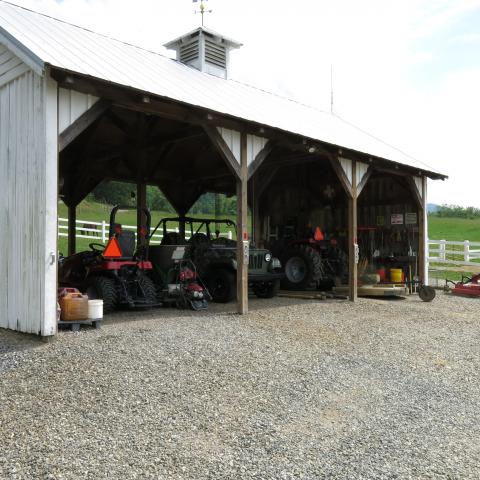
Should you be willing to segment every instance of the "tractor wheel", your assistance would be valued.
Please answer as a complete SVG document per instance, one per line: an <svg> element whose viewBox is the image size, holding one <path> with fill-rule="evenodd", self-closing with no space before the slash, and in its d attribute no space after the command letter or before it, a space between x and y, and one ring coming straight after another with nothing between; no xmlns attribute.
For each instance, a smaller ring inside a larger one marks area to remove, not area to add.
<svg viewBox="0 0 480 480"><path fill-rule="evenodd" d="M235 299L236 289L235 275L230 271L222 268L211 271L207 281L208 289L213 301L217 303L227 303Z"/></svg>
<svg viewBox="0 0 480 480"><path fill-rule="evenodd" d="M103 300L103 312L107 314L113 312L117 307L118 297L115 285L115 281L111 278L104 276L96 276L90 279L89 284L87 288L86 293L90 299L99 299Z"/></svg>
<svg viewBox="0 0 480 480"><path fill-rule="evenodd" d="M419 289L418 293L421 300L425 302L430 302L435 298L436 294L436 292L434 288L430 286L423 285L419 287Z"/></svg>
<svg viewBox="0 0 480 480"><path fill-rule="evenodd" d="M157 291L156 287L151 278L145 275L140 275L138 279L138 284L140 288L140 292L144 297L145 301L149 304L156 304L158 300Z"/></svg>
<svg viewBox="0 0 480 480"><path fill-rule="evenodd" d="M254 294L259 298L271 298L275 297L278 293L280 286L280 280L274 280L270 282L260 282L253 284L252 289Z"/></svg>
<svg viewBox="0 0 480 480"><path fill-rule="evenodd" d="M284 265L285 277L282 281L282 287L289 290L302 290L316 288L318 283L323 278L323 269L321 255L314 249L307 245L298 245L288 249L283 257L282 264Z"/></svg>

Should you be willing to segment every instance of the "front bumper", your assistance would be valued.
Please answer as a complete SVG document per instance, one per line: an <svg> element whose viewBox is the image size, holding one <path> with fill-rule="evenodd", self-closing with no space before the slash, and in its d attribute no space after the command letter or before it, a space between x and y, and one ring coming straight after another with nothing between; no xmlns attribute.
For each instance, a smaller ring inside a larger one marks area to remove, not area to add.
<svg viewBox="0 0 480 480"><path fill-rule="evenodd" d="M277 273L273 273L251 274L248 275L248 280L249 284L253 283L264 282L268 282L276 280L283 279L285 276L285 274L281 272Z"/></svg>

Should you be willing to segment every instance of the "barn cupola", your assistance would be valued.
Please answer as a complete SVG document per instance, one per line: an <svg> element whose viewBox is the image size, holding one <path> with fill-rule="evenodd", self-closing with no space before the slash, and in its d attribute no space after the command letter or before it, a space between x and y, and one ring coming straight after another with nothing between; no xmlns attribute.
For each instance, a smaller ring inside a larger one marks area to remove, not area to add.
<svg viewBox="0 0 480 480"><path fill-rule="evenodd" d="M177 61L201 71L207 73L223 78L228 78L229 62L230 50L240 48L242 44L227 38L211 30L204 27L200 27L178 38L169 42L164 45L167 49L175 50Z"/></svg>

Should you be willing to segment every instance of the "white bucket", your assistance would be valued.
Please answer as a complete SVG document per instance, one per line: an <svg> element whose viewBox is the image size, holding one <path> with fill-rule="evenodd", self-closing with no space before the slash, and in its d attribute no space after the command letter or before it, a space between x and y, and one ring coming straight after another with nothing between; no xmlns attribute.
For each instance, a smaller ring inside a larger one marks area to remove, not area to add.
<svg viewBox="0 0 480 480"><path fill-rule="evenodd" d="M88 303L88 319L98 319L103 318L103 300L89 300Z"/></svg>

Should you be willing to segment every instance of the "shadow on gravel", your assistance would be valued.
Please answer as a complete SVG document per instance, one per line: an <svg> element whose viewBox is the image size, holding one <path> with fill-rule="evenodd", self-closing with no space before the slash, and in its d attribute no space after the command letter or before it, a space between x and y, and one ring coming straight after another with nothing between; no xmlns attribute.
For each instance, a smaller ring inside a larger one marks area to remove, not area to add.
<svg viewBox="0 0 480 480"><path fill-rule="evenodd" d="M43 346L45 343L39 336L16 332L4 329L0 329L0 355L5 353L26 351Z"/></svg>
<svg viewBox="0 0 480 480"><path fill-rule="evenodd" d="M182 309L163 307L141 310L124 310L109 314L104 317L104 324L109 325L131 323L138 321L151 320L169 320L182 318L183 322L187 318L198 319L214 316L221 317L237 315L236 304L234 301L227 304L210 303L206 310L196 311L186 309ZM249 313L252 314L268 310L285 307L297 306L312 304L319 304L344 303L349 301L343 300L296 299L290 298L277 297L272 299L265 299L249 298Z"/></svg>

